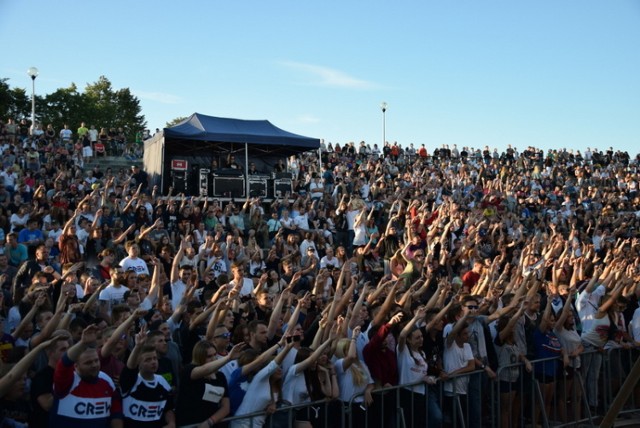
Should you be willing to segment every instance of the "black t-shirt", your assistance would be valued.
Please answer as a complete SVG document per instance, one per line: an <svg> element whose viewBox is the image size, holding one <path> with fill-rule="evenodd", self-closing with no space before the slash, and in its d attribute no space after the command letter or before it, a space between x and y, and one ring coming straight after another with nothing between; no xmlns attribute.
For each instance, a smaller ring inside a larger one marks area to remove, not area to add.
<svg viewBox="0 0 640 428"><path fill-rule="evenodd" d="M42 408L38 403L38 397L44 394L53 393L53 385L54 369L48 365L33 376L30 393L32 409L33 409L29 416L29 426L38 427L48 427L49 423L49 413Z"/></svg>
<svg viewBox="0 0 640 428"><path fill-rule="evenodd" d="M193 364L187 364L181 373L181 389L176 401L176 421L178 426L196 424L203 422L219 410L222 399L229 398L227 381L222 372L218 371L213 379L209 377L195 380L191 379L191 373L196 366Z"/></svg>
<svg viewBox="0 0 640 428"><path fill-rule="evenodd" d="M421 329L423 336L423 350L425 354L428 365L428 374L434 376L439 376L443 367L442 362L444 346L444 340L441 332L437 332L433 340L424 327Z"/></svg>
<svg viewBox="0 0 640 428"><path fill-rule="evenodd" d="M158 428L165 426L166 423L164 414L168 411L174 409L172 393L169 386L156 376L153 380L149 381L144 379L138 374L138 370L129 368L125 366L122 371L120 378L120 387L123 400L124 428L132 427L141 428L139 427ZM163 376L159 372L158 375ZM165 403L163 407L161 403Z"/></svg>

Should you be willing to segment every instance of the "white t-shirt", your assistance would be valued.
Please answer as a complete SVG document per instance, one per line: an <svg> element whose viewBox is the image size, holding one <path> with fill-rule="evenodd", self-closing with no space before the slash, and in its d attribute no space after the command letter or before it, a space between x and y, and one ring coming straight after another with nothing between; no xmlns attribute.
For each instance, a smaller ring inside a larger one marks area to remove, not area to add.
<svg viewBox="0 0 640 428"><path fill-rule="evenodd" d="M293 405L297 405L311 402L309 393L306 384L303 370L296 374L296 371L298 364L293 364L288 370L285 377L283 387L283 399L289 402Z"/></svg>
<svg viewBox="0 0 640 428"><path fill-rule="evenodd" d="M634 311L634 313L632 319L629 325L629 327L630 333L635 342L640 342L640 308L639 308Z"/></svg>
<svg viewBox="0 0 640 428"><path fill-rule="evenodd" d="M251 294L254 288L254 285L252 280L247 278L243 278L243 283L239 293L241 297L242 296L246 296ZM235 286L236 284L235 280L233 280L228 283L232 286Z"/></svg>
<svg viewBox="0 0 640 428"><path fill-rule="evenodd" d="M117 287L110 283L104 290L100 292L99 300L108 302L108 311L110 315L113 306L124 303L124 295L129 289L122 285Z"/></svg>
<svg viewBox="0 0 640 428"><path fill-rule="evenodd" d="M309 230L309 225L308 216L305 212L305 214L296 216L294 220L294 224L300 229L307 230Z"/></svg>
<svg viewBox="0 0 640 428"><path fill-rule="evenodd" d="M330 259L329 260L328 256L324 256L320 261L320 267L323 268L327 268L328 266L332 266L335 268L339 268L341 267L341 263L339 259L335 257L335 256Z"/></svg>
<svg viewBox="0 0 640 428"><path fill-rule="evenodd" d="M136 258L134 259L128 256L121 260L120 265L125 272L130 271L134 271L137 275L144 274L149 275L149 271L146 262L140 258Z"/></svg>
<svg viewBox="0 0 640 428"><path fill-rule="evenodd" d="M323 194L323 184L320 182L312 181L309 186L310 191L312 198L321 198Z"/></svg>
<svg viewBox="0 0 640 428"><path fill-rule="evenodd" d="M295 359L299 350L294 347L289 352L282 362L283 376L285 376L285 380L286 380L286 376L291 366L295 363ZM278 353L280 352L282 351L278 351Z"/></svg>
<svg viewBox="0 0 640 428"><path fill-rule="evenodd" d="M215 278L218 278L219 275L227 272L226 264L222 258L220 258L214 263L213 262L214 258L215 257L210 257L207 261L207 265L211 265L210 269L213 273ZM213 263L213 264L212 266L211 263Z"/></svg>
<svg viewBox="0 0 640 428"><path fill-rule="evenodd" d="M271 361L268 365L263 368L254 376L249 385L243 399L234 416L239 416L262 411L268 406L272 399L269 381L270 376L277 370L278 366L275 361ZM230 424L231 428L243 428L260 427L264 425L265 419L265 415L246 419L235 420Z"/></svg>
<svg viewBox="0 0 640 428"><path fill-rule="evenodd" d="M408 345L405 345L402 351L396 345L397 360L398 364L399 380L399 385L410 384L426 380L428 369L428 365L423 355L422 351L410 351ZM406 388L416 393L422 394L426 394L425 383Z"/></svg>
<svg viewBox="0 0 640 428"><path fill-rule="evenodd" d="M606 291L605 287L603 285L599 285L592 293L587 293L586 290L580 293L579 294L576 300L576 306L582 325L582 332L590 330L595 316L598 311L600 299L605 295Z"/></svg>
<svg viewBox="0 0 640 428"><path fill-rule="evenodd" d="M374 382L366 365L360 359L360 363L356 368L355 364L345 371L343 367L344 359L339 359L334 363L338 379L340 395L340 400L344 402L349 402L354 395L359 394L363 394L367 386L368 385ZM354 382L353 374L353 370L361 370L363 375L364 375L365 381L362 385L356 386ZM353 401L361 404L364 400L364 397L360 395Z"/></svg>
<svg viewBox="0 0 640 428"><path fill-rule="evenodd" d="M459 347L454 340L449 347L445 345L445 348L443 354L443 368L446 373L450 373L454 371L467 366L468 362L474 359L471 347L468 343L464 343L462 347ZM467 394L469 378L468 376L460 376L452 380L445 382L444 391L448 393Z"/></svg>
<svg viewBox="0 0 640 428"><path fill-rule="evenodd" d="M187 286L179 279L175 282L171 283L172 296L171 301L172 309L175 310L181 302L183 296L186 291Z"/></svg>

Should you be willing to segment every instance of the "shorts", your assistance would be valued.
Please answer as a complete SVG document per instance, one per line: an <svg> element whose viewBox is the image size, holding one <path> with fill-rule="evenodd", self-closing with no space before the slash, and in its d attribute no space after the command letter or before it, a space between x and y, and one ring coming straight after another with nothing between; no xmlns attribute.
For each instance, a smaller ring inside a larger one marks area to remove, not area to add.
<svg viewBox="0 0 640 428"><path fill-rule="evenodd" d="M512 382L500 380L499 385L499 387L500 393L504 393L517 392L521 389L521 381L519 376L516 381Z"/></svg>

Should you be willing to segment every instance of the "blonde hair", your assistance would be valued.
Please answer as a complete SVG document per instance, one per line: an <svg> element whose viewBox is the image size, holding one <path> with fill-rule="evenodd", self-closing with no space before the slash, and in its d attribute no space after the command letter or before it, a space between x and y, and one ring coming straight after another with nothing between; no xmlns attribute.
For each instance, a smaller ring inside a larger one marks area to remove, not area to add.
<svg viewBox="0 0 640 428"><path fill-rule="evenodd" d="M358 387L364 386L367 380L365 370L362 364L358 358L357 358L349 368L351 372L353 380L354 385ZM338 341L336 348L336 356L340 359L345 358L348 353L349 349L351 345L351 340L347 338L343 338Z"/></svg>

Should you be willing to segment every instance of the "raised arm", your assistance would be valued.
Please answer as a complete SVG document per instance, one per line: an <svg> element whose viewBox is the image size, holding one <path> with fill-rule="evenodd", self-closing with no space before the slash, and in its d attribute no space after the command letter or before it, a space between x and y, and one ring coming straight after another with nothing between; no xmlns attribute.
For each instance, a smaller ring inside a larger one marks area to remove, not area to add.
<svg viewBox="0 0 640 428"><path fill-rule="evenodd" d="M469 315L468 313L467 313L456 322L453 327L446 339L446 344L447 346L451 346L451 345L457 336L463 329L466 326Z"/></svg>
<svg viewBox="0 0 640 428"><path fill-rule="evenodd" d="M382 325L384 320L391 310L395 302L395 293L399 285L399 281L396 281L392 286L387 296L380 309L374 318L372 322L372 328L377 328Z"/></svg>
<svg viewBox="0 0 640 428"><path fill-rule="evenodd" d="M242 367L242 375L245 376L256 372L267 363L279 346L281 346L280 344L276 344L271 347L258 356L255 360L249 363Z"/></svg>
<svg viewBox="0 0 640 428"><path fill-rule="evenodd" d="M15 382L22 378L27 372L44 350L58 340L67 340L66 335L61 337L55 337L49 340L42 342L37 346L33 348L12 367L10 371L0 378L0 398L3 398L13 387Z"/></svg>
<svg viewBox="0 0 640 428"><path fill-rule="evenodd" d="M204 364L200 366L195 367L192 371L190 376L192 380L201 379L207 377L221 369L225 365L231 361L237 359L241 353L246 347L246 343L242 342L233 347L229 353L225 356Z"/></svg>
<svg viewBox="0 0 640 428"><path fill-rule="evenodd" d="M119 325L103 345L101 349L101 355L104 359L112 355L117 343L123 336L127 334L134 322L145 315L147 311L140 309L136 309L123 323Z"/></svg>
<svg viewBox="0 0 640 428"><path fill-rule="evenodd" d="M517 311L509 320L507 324L499 333L499 338L502 343L511 335L518 321L523 315L528 302L523 301L520 305Z"/></svg>
<svg viewBox="0 0 640 428"><path fill-rule="evenodd" d="M357 353L357 347L356 343L361 333L361 328L358 326L353 329L352 334L350 341L350 346L347 354L342 363L344 371L348 370L354 362L356 362L358 358Z"/></svg>
<svg viewBox="0 0 640 428"><path fill-rule="evenodd" d="M332 341L331 339L324 341L307 359L296 365L296 373L300 373L309 368L313 365L326 349L328 348Z"/></svg>
<svg viewBox="0 0 640 428"><path fill-rule="evenodd" d="M398 341L397 345L398 347L398 351L403 351L406 344L406 340L408 336L413 329L417 321L424 318L426 312L424 307L419 307L416 311L413 317L405 326L400 333L398 337Z"/></svg>
<svg viewBox="0 0 640 428"><path fill-rule="evenodd" d="M179 272L180 262L184 254L186 245L186 240L183 238L181 241L179 249L172 263L171 273L170 278L171 283L176 282L179 278Z"/></svg>

